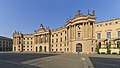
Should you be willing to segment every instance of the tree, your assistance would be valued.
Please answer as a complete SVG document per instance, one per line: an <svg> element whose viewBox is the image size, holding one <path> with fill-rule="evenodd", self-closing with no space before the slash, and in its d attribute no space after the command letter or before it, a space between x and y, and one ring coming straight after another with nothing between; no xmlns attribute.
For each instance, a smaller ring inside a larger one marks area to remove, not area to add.
<svg viewBox="0 0 120 68"><path fill-rule="evenodd" d="M110 51L111 46L111 42L107 43L109 42L106 42L107 50L107 54L111 54L111 49Z"/></svg>
<svg viewBox="0 0 120 68"><path fill-rule="evenodd" d="M96 50L97 54L101 54L100 53L99 51L100 47L99 45L96 45Z"/></svg>

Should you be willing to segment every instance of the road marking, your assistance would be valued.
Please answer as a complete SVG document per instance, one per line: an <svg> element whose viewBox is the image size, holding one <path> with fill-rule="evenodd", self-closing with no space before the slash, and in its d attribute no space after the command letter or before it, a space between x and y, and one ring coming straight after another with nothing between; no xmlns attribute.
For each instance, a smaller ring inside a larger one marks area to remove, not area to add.
<svg viewBox="0 0 120 68"><path fill-rule="evenodd" d="M115 61L120 62L119 60L111 59L111 60Z"/></svg>
<svg viewBox="0 0 120 68"><path fill-rule="evenodd" d="M83 56L82 59L82 60L86 60Z"/></svg>

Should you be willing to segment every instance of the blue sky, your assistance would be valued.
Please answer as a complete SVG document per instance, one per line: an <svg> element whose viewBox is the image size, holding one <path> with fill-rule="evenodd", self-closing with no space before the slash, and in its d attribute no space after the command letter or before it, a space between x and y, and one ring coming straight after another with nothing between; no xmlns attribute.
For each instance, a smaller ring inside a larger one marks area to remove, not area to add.
<svg viewBox="0 0 120 68"><path fill-rule="evenodd" d="M22 33L33 33L35 29L38 30L41 23L42 25L43 23L44 27L50 26L50 29L55 29L65 24L66 22L66 18L69 18L70 16L74 17L78 9L80 9L83 14L86 15L89 8L92 13L92 10L95 10L96 12L97 22L102 21L109 19L118 18L120 17L120 0L0 0L0 35L8 37L12 37L12 33L16 30L17 31L22 31Z"/></svg>

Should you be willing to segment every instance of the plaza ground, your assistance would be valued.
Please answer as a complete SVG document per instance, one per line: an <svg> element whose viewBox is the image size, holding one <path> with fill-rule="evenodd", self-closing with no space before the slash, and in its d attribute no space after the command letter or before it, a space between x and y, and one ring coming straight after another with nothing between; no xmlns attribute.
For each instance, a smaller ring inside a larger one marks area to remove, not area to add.
<svg viewBox="0 0 120 68"><path fill-rule="evenodd" d="M89 55L88 54L89 58L94 66L94 68L120 68L120 55Z"/></svg>
<svg viewBox="0 0 120 68"><path fill-rule="evenodd" d="M10 53L12 52L8 53L7 52L5 53L0 53L0 68L120 68L120 55L97 55L93 54L87 55L81 54L77 55L79 54L63 54L47 53Z"/></svg>

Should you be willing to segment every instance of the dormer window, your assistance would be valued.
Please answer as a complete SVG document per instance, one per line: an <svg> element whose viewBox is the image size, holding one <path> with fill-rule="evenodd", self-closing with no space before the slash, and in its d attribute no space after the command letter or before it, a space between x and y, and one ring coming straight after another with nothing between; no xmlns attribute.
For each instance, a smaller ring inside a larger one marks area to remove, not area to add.
<svg viewBox="0 0 120 68"><path fill-rule="evenodd" d="M111 25L111 23L108 24Z"/></svg>
<svg viewBox="0 0 120 68"><path fill-rule="evenodd" d="M114 22L117 24L118 24L118 22Z"/></svg>
<svg viewBox="0 0 120 68"><path fill-rule="evenodd" d="M80 29L80 25L78 25L78 29Z"/></svg>

